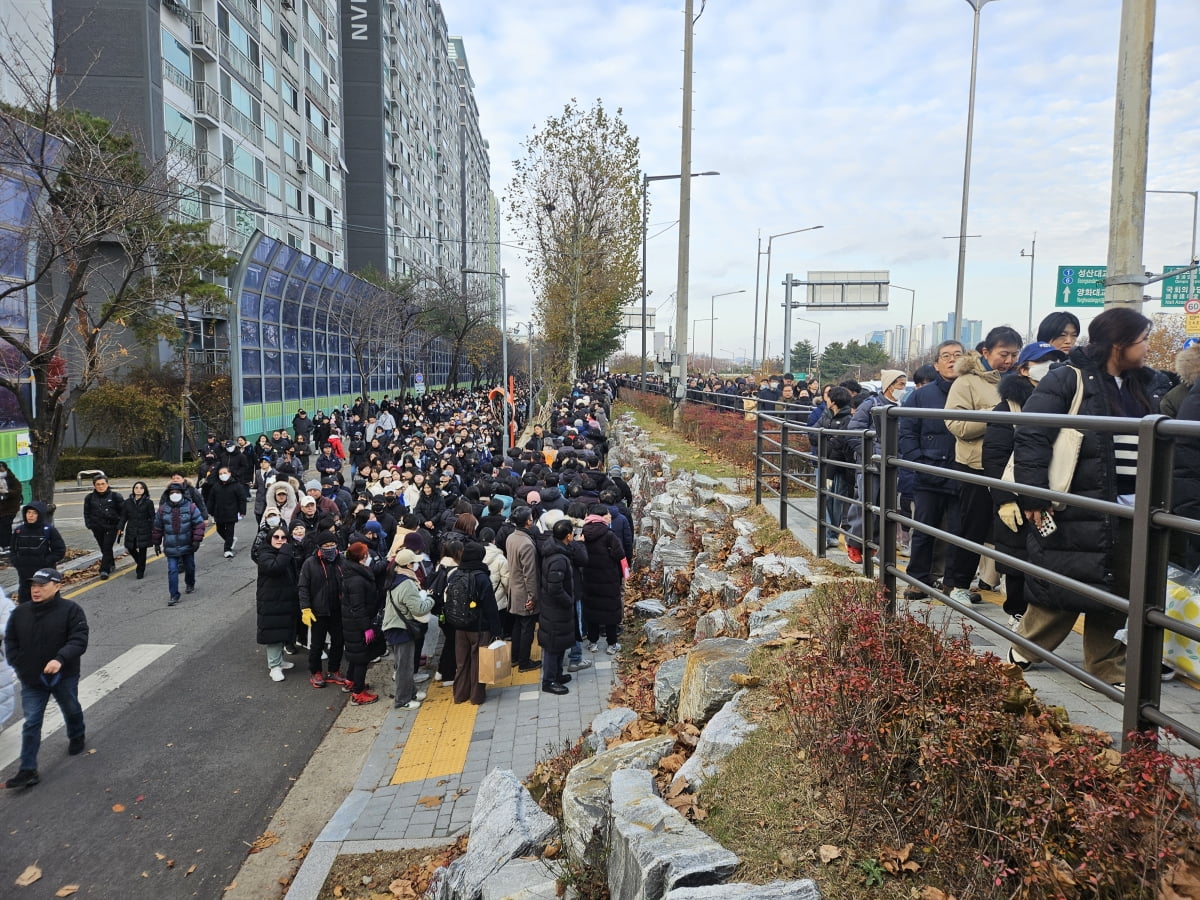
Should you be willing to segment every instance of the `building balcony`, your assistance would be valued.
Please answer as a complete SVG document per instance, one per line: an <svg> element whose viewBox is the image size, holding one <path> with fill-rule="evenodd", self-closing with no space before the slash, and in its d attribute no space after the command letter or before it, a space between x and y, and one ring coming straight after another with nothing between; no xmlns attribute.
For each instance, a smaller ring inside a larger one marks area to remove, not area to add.
<svg viewBox="0 0 1200 900"><path fill-rule="evenodd" d="M193 376L218 377L229 374L230 369L229 350L199 350L187 349L187 355Z"/></svg>
<svg viewBox="0 0 1200 900"><path fill-rule="evenodd" d="M191 24L192 48L194 53L203 60L210 62L218 61L218 41L219 31L212 19L201 13L193 13Z"/></svg>
<svg viewBox="0 0 1200 900"><path fill-rule="evenodd" d="M193 80L187 75L167 60L165 58L162 62L162 72L164 81L174 85L187 94L192 96L193 90Z"/></svg>
<svg viewBox="0 0 1200 900"><path fill-rule="evenodd" d="M210 127L220 126L220 96L218 92L213 86L202 81L195 81L193 85L193 95L195 106L195 118L204 119L208 122L201 122L202 125L206 124Z"/></svg>
<svg viewBox="0 0 1200 900"><path fill-rule="evenodd" d="M222 34L220 38L220 50L223 61L247 83L261 90L262 78L261 68L255 65L240 49L235 46L229 38Z"/></svg>
<svg viewBox="0 0 1200 900"><path fill-rule="evenodd" d="M253 143L255 147L262 149L264 140L262 128L246 115L234 107L230 102L222 97L222 117L225 123L233 128Z"/></svg>
<svg viewBox="0 0 1200 900"><path fill-rule="evenodd" d="M198 150L196 158L196 171L200 190L212 193L220 193L223 189L223 179L225 164L220 156L207 150Z"/></svg>
<svg viewBox="0 0 1200 900"><path fill-rule="evenodd" d="M327 117L331 115L330 95L327 84L322 84L307 71L305 71L305 85L308 96Z"/></svg>
<svg viewBox="0 0 1200 900"><path fill-rule="evenodd" d="M336 155L334 147L331 141L318 129L310 122L306 122L307 135L309 146L325 158L327 162L334 163L336 160Z"/></svg>
<svg viewBox="0 0 1200 900"><path fill-rule="evenodd" d="M261 208L265 205L266 199L265 187L257 182L250 176L233 167L225 169L225 186L228 191L232 191L251 203Z"/></svg>
<svg viewBox="0 0 1200 900"><path fill-rule="evenodd" d="M256 36L259 30L260 20L260 14L248 0L222 0L225 6L234 13L245 27L249 33Z"/></svg>

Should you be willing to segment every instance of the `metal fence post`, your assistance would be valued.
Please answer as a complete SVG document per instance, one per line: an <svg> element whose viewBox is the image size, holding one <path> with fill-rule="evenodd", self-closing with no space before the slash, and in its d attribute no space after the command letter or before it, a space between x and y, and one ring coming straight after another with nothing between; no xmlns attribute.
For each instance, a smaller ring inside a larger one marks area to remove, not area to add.
<svg viewBox="0 0 1200 900"><path fill-rule="evenodd" d="M875 562L872 549L869 545L872 534L873 521L869 514L870 499L876 495L877 482L871 460L873 449L873 433L869 427L861 433L860 441L861 445L860 450L859 482L862 486L862 491L856 501L860 507L860 519L862 532L861 541L865 576L869 578L875 577Z"/></svg>
<svg viewBox="0 0 1200 900"><path fill-rule="evenodd" d="M893 570L897 564L896 526L887 519L887 513L898 508L898 469L888 463L889 459L898 455L898 438L899 422L888 415L890 407L878 408L878 425L880 449L879 480L880 510L878 521L879 525L880 563L884 589L888 599L888 613L894 615L896 608L896 594L897 580Z"/></svg>
<svg viewBox="0 0 1200 900"><path fill-rule="evenodd" d="M763 429L763 421L761 412L756 409L755 414L755 465L754 480L755 488L754 501L756 506L762 504L762 475Z"/></svg>
<svg viewBox="0 0 1200 900"><path fill-rule="evenodd" d="M788 429L786 413L780 420L780 464L779 521L781 530L787 530L788 476L787 470L788 460Z"/></svg>
<svg viewBox="0 0 1200 900"><path fill-rule="evenodd" d="M815 436L816 458L814 488L816 496L816 520L817 554L819 558L826 558L827 554L828 534L826 526L825 461L825 451L827 444L824 438L825 429L819 428L810 433L810 444Z"/></svg>
<svg viewBox="0 0 1200 900"><path fill-rule="evenodd" d="M1140 715L1144 705L1159 708L1161 697L1161 676L1163 629L1148 622L1146 616L1148 608L1162 611L1165 605L1166 576L1171 532L1169 528L1154 526L1152 519L1154 512L1170 512L1174 449L1174 438L1157 436L1157 424L1168 420L1166 416L1156 415L1141 419L1138 426L1138 458L1129 579L1128 645L1122 743L1123 748L1127 746L1129 733L1154 727Z"/></svg>

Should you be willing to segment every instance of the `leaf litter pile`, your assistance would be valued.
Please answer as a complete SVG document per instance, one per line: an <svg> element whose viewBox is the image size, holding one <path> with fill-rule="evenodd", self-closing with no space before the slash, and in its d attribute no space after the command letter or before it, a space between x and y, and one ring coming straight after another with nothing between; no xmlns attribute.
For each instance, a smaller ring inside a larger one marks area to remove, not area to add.
<svg viewBox="0 0 1200 900"><path fill-rule="evenodd" d="M424 895L435 871L465 853L468 837L464 835L444 847L343 855L336 857L317 900L416 900Z"/></svg>

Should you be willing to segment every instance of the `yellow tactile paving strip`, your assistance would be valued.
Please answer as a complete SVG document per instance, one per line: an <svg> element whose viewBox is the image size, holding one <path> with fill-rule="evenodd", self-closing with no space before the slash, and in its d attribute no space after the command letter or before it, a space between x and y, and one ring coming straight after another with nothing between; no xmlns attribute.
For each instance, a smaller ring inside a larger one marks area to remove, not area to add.
<svg viewBox="0 0 1200 900"><path fill-rule="evenodd" d="M452 689L434 681L428 691L428 697L421 705L389 784L395 785L460 773L463 769L469 749L478 707L470 703L454 704ZM489 690L540 683L540 669L520 674L515 669L510 677L489 686Z"/></svg>

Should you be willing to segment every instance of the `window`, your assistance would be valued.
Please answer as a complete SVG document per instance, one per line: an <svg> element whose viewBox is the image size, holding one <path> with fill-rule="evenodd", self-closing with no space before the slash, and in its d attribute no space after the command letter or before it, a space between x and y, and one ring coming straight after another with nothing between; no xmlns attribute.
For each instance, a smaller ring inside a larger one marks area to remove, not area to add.
<svg viewBox="0 0 1200 900"><path fill-rule="evenodd" d="M170 32L163 29L161 38L162 44L162 58L185 76L189 78L193 77L192 55L190 49L173 36Z"/></svg>
<svg viewBox="0 0 1200 900"><path fill-rule="evenodd" d="M285 155L295 160L301 160L301 146L299 140L289 132L284 131L284 142L283 146Z"/></svg>
<svg viewBox="0 0 1200 900"><path fill-rule="evenodd" d="M280 141L279 134L279 125L277 120L272 116L268 114L264 114L263 119L263 124L264 134L267 140L278 146Z"/></svg>
<svg viewBox="0 0 1200 900"><path fill-rule="evenodd" d="M274 65L270 62L264 59L262 68L263 74L263 83L273 91L278 91L278 73Z"/></svg>
<svg viewBox="0 0 1200 900"><path fill-rule="evenodd" d="M175 109L169 104L164 103L164 128L167 134L190 146L195 146L195 129L192 119Z"/></svg>
<svg viewBox="0 0 1200 900"><path fill-rule="evenodd" d="M303 212L303 196L300 188L289 183L285 186L285 191L288 207L298 212Z"/></svg>
<svg viewBox="0 0 1200 900"><path fill-rule="evenodd" d="M297 88L284 77L281 81L280 93L284 103L293 110L299 112L299 94Z"/></svg>
<svg viewBox="0 0 1200 900"><path fill-rule="evenodd" d="M297 58L297 53L296 38L285 26L280 25L280 48L293 60Z"/></svg>
<svg viewBox="0 0 1200 900"><path fill-rule="evenodd" d="M269 3L265 2L260 4L260 19L263 29L269 33L273 33L274 29L274 14Z"/></svg>
<svg viewBox="0 0 1200 900"><path fill-rule="evenodd" d="M277 199L282 199L282 183L279 173L267 167L266 172L266 186L268 194Z"/></svg>

